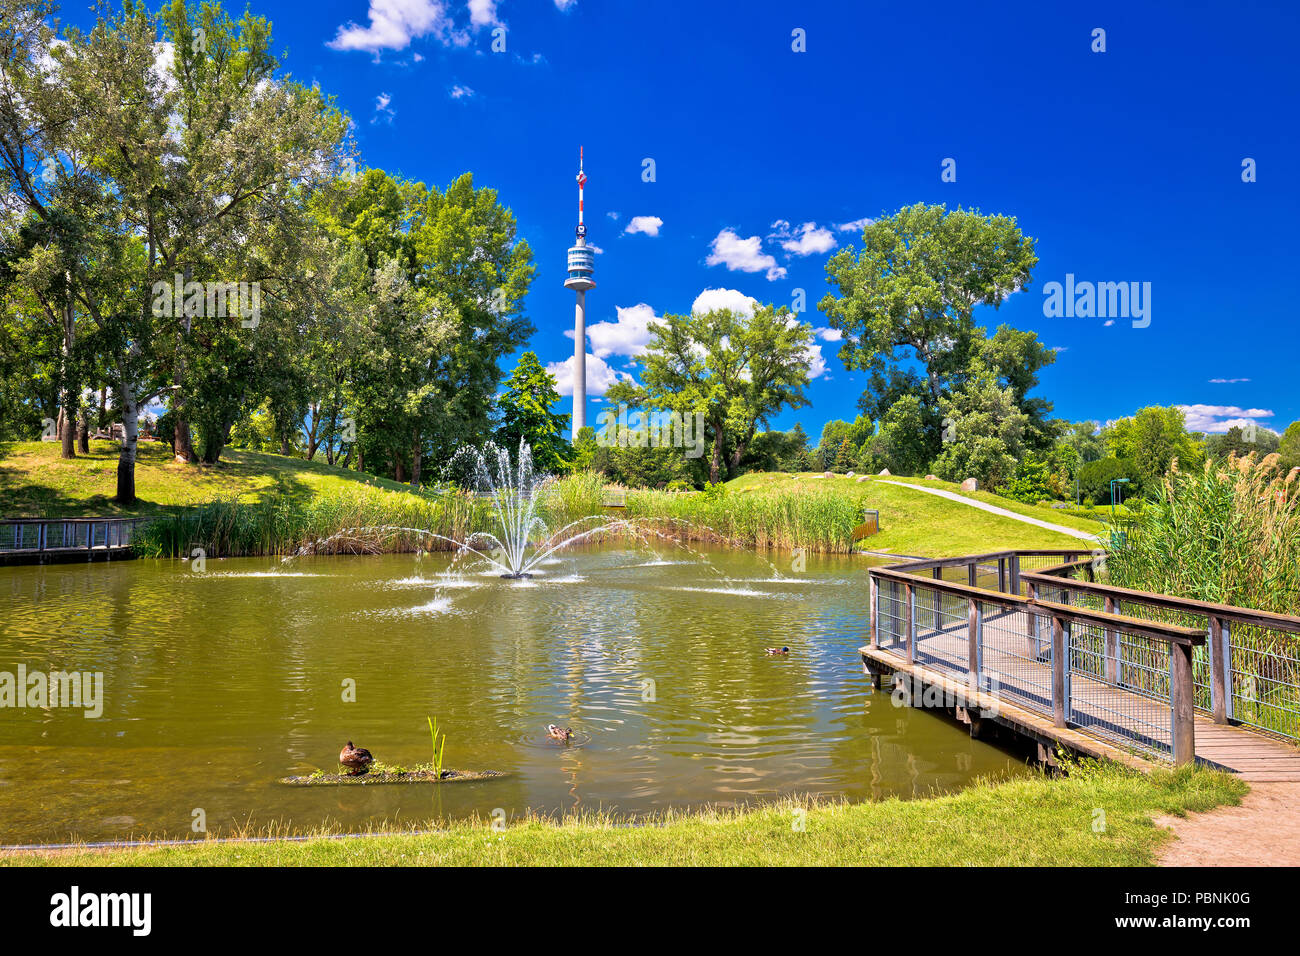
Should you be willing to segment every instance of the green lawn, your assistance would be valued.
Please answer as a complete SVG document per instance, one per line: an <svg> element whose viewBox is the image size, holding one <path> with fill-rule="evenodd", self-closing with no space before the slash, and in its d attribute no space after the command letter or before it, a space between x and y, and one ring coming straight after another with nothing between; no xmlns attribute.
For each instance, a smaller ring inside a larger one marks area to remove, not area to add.
<svg viewBox="0 0 1300 956"><path fill-rule="evenodd" d="M868 478L863 482L839 474L827 479L819 473L804 473L794 480L788 474L756 473L739 477L726 485L730 494L766 494L798 487L835 490L860 501L861 507L879 510L881 532L859 543L859 547L892 553L945 557L1016 548L1036 549L1071 548L1088 549L1089 542L888 482L893 479ZM1096 535L1102 528L1097 523L1065 515L1053 509L1021 504L985 492L969 496L1019 513ZM900 481L960 491L957 484L899 477Z"/></svg>
<svg viewBox="0 0 1300 956"><path fill-rule="evenodd" d="M306 499L366 482L391 490L404 491L408 486L355 471L348 471L319 462L239 450L227 450L216 466L175 463L168 444L140 442L136 472L137 506L126 510L114 503L118 449L116 441L92 441L90 455L62 460L58 442L0 442L0 517L28 517L149 515L209 501L217 497L256 501L273 492Z"/></svg>
<svg viewBox="0 0 1300 956"><path fill-rule="evenodd" d="M1150 865L1168 834L1152 825L1154 815L1182 815L1238 802L1248 787L1226 774L1192 768L1143 774L1111 767L1075 770L1069 778L1030 777L1010 782L976 784L954 795L928 799L850 804L816 804L788 801L742 812L671 813L647 826L631 826L609 817L590 816L564 821L528 820L495 832L486 820L451 823L441 833L266 843L223 843L103 850L90 849L0 855L2 865L155 866L361 866L373 865L520 866L622 865L779 866L796 865L1115 866Z"/></svg>

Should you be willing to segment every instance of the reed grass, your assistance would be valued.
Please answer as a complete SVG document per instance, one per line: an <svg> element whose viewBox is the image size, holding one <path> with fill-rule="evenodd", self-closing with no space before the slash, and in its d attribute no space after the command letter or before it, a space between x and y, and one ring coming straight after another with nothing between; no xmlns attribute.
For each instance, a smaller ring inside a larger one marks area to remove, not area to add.
<svg viewBox="0 0 1300 956"><path fill-rule="evenodd" d="M271 495L254 502L223 498L160 518L138 530L134 544L139 554L157 557L188 557L196 547L213 557L310 553L381 553L450 550L474 534L497 531L493 502L457 490L411 494L362 485L326 493L313 498ZM700 494L626 489L626 507L616 510L603 504L610 490L599 474L583 473L546 483L539 491L538 512L551 532L596 515L626 521L612 536L662 535L687 542L725 542L752 549L806 549L813 552L848 553L854 528L862 522L861 500L834 490L799 487L757 492Z"/></svg>
<svg viewBox="0 0 1300 956"><path fill-rule="evenodd" d="M1128 523L1126 540L1111 543L1106 563L1106 580L1121 587L1291 615L1300 615L1300 467L1283 473L1275 453L1258 461L1254 455L1209 463L1195 473L1171 469L1153 501ZM1300 740L1300 634L1234 622L1231 626L1231 656L1234 718ZM1206 616L1124 601L1121 613L1201 628L1208 626ZM1198 707L1209 708L1210 667L1206 647L1197 647L1194 663Z"/></svg>
<svg viewBox="0 0 1300 956"><path fill-rule="evenodd" d="M1170 471L1154 501L1129 521L1127 541L1109 548L1107 571L1110 581L1121 586L1282 613L1300 614L1300 467L1281 473L1276 453L1257 462L1253 455L1221 463L1209 462L1197 472Z"/></svg>

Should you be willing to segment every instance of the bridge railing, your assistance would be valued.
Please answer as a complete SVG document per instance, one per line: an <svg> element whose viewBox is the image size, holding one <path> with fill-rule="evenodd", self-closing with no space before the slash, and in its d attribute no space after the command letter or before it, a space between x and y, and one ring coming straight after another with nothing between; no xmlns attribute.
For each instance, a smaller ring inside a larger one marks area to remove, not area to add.
<svg viewBox="0 0 1300 956"><path fill-rule="evenodd" d="M112 550L129 546L137 526L151 520L146 518L62 518L58 519L0 519L0 554L39 554L44 552Z"/></svg>
<svg viewBox="0 0 1300 956"><path fill-rule="evenodd" d="M1051 719L1056 727L1075 726L1152 757L1184 763L1194 759L1194 691L1192 662L1194 647L1205 642L1205 633L1194 628L1021 595L1022 559L1076 560L1082 552L1004 552L953 559L914 562L871 570L872 644L900 654L909 663L945 671L1017 705ZM1002 589L979 587L979 580L994 574ZM1126 646L1144 649L1125 658L1116 649ZM1125 681L1143 686L1145 694L1128 693Z"/></svg>
<svg viewBox="0 0 1300 956"><path fill-rule="evenodd" d="M1036 593L1068 605L1098 609L1153 621L1160 621L1197 629L1206 635L1205 643L1196 647L1193 662L1195 708L1212 716L1216 723L1238 723L1291 739L1300 739L1300 617L1170 596L1116 586L1096 581L1100 569L1092 561L1075 559L1061 562L1023 577L1032 597ZM1148 648L1121 646L1122 659L1139 668ZM1131 689L1144 693L1145 683L1133 679ZM1131 676L1142 677L1140 669Z"/></svg>

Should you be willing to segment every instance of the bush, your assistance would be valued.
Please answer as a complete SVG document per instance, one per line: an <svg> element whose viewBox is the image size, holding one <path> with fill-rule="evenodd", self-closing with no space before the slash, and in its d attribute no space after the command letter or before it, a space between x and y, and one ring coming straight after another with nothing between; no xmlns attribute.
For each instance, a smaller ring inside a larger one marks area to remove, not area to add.
<svg viewBox="0 0 1300 956"><path fill-rule="evenodd" d="M1120 494L1122 499L1127 496L1136 496L1140 490L1137 471L1130 461L1117 458L1104 458L1083 465L1079 471L1079 486L1082 491L1096 502L1111 504L1111 493L1110 484L1112 480L1127 478L1129 482Z"/></svg>

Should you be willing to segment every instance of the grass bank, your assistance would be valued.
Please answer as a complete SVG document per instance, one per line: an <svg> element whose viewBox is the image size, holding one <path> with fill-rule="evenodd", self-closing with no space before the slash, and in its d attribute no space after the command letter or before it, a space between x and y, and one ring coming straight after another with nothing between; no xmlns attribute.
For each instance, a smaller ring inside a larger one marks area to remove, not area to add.
<svg viewBox="0 0 1300 956"><path fill-rule="evenodd" d="M494 529L495 519L486 503L455 494L415 493L406 485L301 459L234 450L217 466L176 464L165 445L143 444L137 474L138 507L126 511L113 504L117 447L111 442L93 442L91 455L63 461L55 443L27 442L0 446L0 515L38 517L128 515L161 516L136 539L139 551L150 556L174 556L202 546L211 557L292 553L349 529L372 529L333 540L321 551L407 551L445 547L427 537L385 528L418 528L460 540L470 533ZM604 507L604 483L594 475L577 475L553 484L539 506L550 529L596 515L634 519L648 532L696 542L720 541L758 550L803 548L822 553L847 553L867 508L880 511L881 531L858 547L899 554L946 556L1015 547L1034 548L1079 547L1079 540L876 479L757 473L739 477L710 494L628 489L623 510ZM1063 516L1054 510L1020 505L989 495L989 499L1017 511L1085 530L1096 529L1095 523Z"/></svg>
<svg viewBox="0 0 1300 956"><path fill-rule="evenodd" d="M0 864L16 866L361 866L404 865L481 866L618 866L639 865L700 866L990 866L1125 866L1154 864L1156 850L1170 835L1151 824L1161 814L1180 816L1238 802L1248 787L1228 775L1189 767L1146 775L1111 766L1079 768L1064 780L1033 777L1010 782L977 784L951 796L854 804L787 801L745 811L672 812L639 827L609 816L588 815L559 821L530 818L496 833L485 819L449 823L443 832L330 839L321 836L302 842L229 843L11 853L0 857Z"/></svg>

